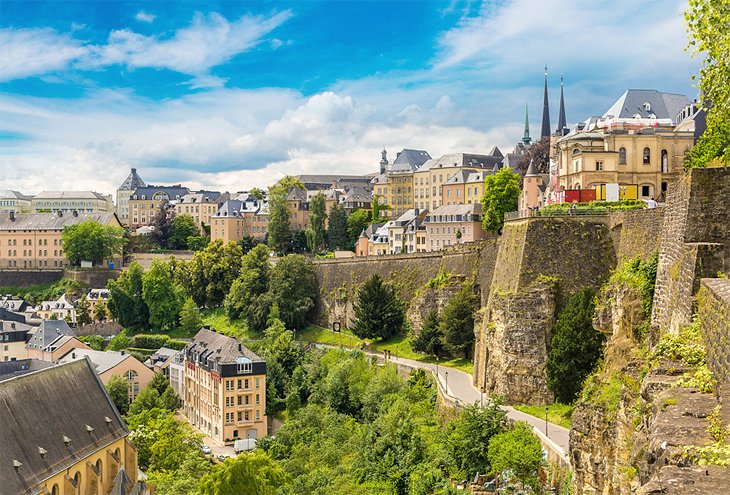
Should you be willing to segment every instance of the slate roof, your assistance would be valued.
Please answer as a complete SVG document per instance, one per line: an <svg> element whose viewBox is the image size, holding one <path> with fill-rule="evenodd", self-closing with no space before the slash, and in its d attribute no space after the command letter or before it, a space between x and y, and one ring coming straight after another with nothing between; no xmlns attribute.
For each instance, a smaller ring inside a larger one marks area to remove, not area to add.
<svg viewBox="0 0 730 495"><path fill-rule="evenodd" d="M11 190L2 190L0 193L0 199L12 199L30 201L32 198L32 196L25 195L17 191Z"/></svg>
<svg viewBox="0 0 730 495"><path fill-rule="evenodd" d="M444 205L435 209L435 210L429 213L427 217L427 222L436 222L435 217L449 215L482 215L482 206L480 202L470 204L464 204Z"/></svg>
<svg viewBox="0 0 730 495"><path fill-rule="evenodd" d="M146 186L144 187L136 188L130 199L141 199L143 195L146 200L151 200L156 192L163 192L167 194L171 201L176 200L191 192L187 187L177 186Z"/></svg>
<svg viewBox="0 0 730 495"><path fill-rule="evenodd" d="M14 494L35 494L34 486L46 479L69 468L91 454L128 435L129 431L108 396L100 380L87 360L82 360L19 376L0 382L0 416L2 423L0 430L0 477L3 493ZM12 465L14 460L21 462L17 473ZM39 452L39 447L47 451L42 458ZM71 440L67 445L64 441L64 436Z"/></svg>
<svg viewBox="0 0 730 495"><path fill-rule="evenodd" d="M490 170L504 158L499 151L498 155L489 155L462 153L453 153L443 155L437 159L432 159L424 164L421 170L430 170L453 167L466 167L490 169Z"/></svg>
<svg viewBox="0 0 730 495"><path fill-rule="evenodd" d="M292 201L292 200L307 201L308 194L306 190L301 189L297 187L290 187L287 197L287 200Z"/></svg>
<svg viewBox="0 0 730 495"><path fill-rule="evenodd" d="M16 321L10 321L0 320L0 334L6 332L18 332L23 331L27 332L34 328L33 326L28 324Z"/></svg>
<svg viewBox="0 0 730 495"><path fill-rule="evenodd" d="M91 191L42 191L42 192L34 196L32 200L45 199L91 199L108 200L109 197L97 192Z"/></svg>
<svg viewBox="0 0 730 495"><path fill-rule="evenodd" d="M202 328L185 348L186 354L191 351L198 353L205 359L211 360L219 364L235 364L237 358L243 356L249 359L253 362L265 362L265 360L246 347L234 338L218 333L207 328Z"/></svg>
<svg viewBox="0 0 730 495"><path fill-rule="evenodd" d="M537 168L536 167L533 160L530 160L530 162L528 168L526 172L525 177L532 176L538 176Z"/></svg>
<svg viewBox="0 0 730 495"><path fill-rule="evenodd" d="M389 172L397 173L412 172L418 169L432 157L425 150L403 149L394 161L388 168Z"/></svg>
<svg viewBox="0 0 730 495"><path fill-rule="evenodd" d="M19 359L21 360L7 361L0 361L0 381L2 381L18 376L54 366L54 364L46 361L35 359Z"/></svg>
<svg viewBox="0 0 730 495"><path fill-rule="evenodd" d="M218 202L223 193L216 191L198 191L196 192L192 192L181 197L178 203L214 203Z"/></svg>
<svg viewBox="0 0 730 495"><path fill-rule="evenodd" d="M146 184L137 173L136 168L131 168L131 172L119 188L119 190L137 190L135 189L146 187Z"/></svg>
<svg viewBox="0 0 730 495"><path fill-rule="evenodd" d="M116 224L118 220L115 213L111 212L97 212L93 213L79 213L75 216L71 214L65 214L61 216L53 213L16 213L13 221L6 215L0 215L0 230L8 231L27 230L63 230L66 226L73 225L89 220L93 220L97 221L103 225Z"/></svg>
<svg viewBox="0 0 730 495"><path fill-rule="evenodd" d="M0 296L0 306L11 311L20 312L24 311L29 305L29 303L19 297L11 295Z"/></svg>
<svg viewBox="0 0 730 495"><path fill-rule="evenodd" d="M504 156L500 149L496 146L495 146L490 150L489 155L490 156L499 158L503 158Z"/></svg>
<svg viewBox="0 0 730 495"><path fill-rule="evenodd" d="M678 94L664 93L654 90L629 89L604 113L603 117L626 118L632 118L638 114L643 118L650 118L651 113L658 119L670 119L675 123L677 116L682 109L691 102L687 96ZM644 103L649 103L651 108L648 110L644 108Z"/></svg>
<svg viewBox="0 0 730 495"><path fill-rule="evenodd" d="M99 351L91 349L85 349L78 348L70 350L57 360L60 364L87 358L91 361L97 373L101 374L115 367L127 359L137 359L129 354L123 354L119 352L107 351Z"/></svg>
<svg viewBox="0 0 730 495"><path fill-rule="evenodd" d="M43 320L38 329L28 342L25 347L36 349L44 349L49 345L60 339L61 337L66 336L76 337L75 336L74 332L64 320Z"/></svg>

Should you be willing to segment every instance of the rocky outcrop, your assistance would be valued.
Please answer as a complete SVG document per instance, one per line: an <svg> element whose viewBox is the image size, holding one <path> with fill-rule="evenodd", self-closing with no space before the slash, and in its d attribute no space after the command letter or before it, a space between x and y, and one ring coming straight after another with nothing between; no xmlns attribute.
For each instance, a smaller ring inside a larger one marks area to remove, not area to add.
<svg viewBox="0 0 730 495"><path fill-rule="evenodd" d="M448 277L446 283L441 286L430 287L428 284L421 288L416 294L409 305L406 315L412 331L415 335L420 332L422 327L423 321L428 313L433 310L440 312L449 300L455 296L458 291L462 288L467 278L462 275L453 275Z"/></svg>

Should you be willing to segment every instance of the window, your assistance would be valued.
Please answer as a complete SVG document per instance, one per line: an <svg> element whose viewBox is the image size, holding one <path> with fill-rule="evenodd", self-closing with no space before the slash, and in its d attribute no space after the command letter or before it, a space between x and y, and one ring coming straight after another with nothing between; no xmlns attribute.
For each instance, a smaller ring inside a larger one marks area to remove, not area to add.
<svg viewBox="0 0 730 495"><path fill-rule="evenodd" d="M226 380L225 383L225 390L228 391L233 390L234 388L234 381L232 380Z"/></svg>
<svg viewBox="0 0 730 495"><path fill-rule="evenodd" d="M651 162L651 153L650 148L646 147L643 150L643 164L650 164Z"/></svg>
<svg viewBox="0 0 730 495"><path fill-rule="evenodd" d="M51 490L51 495L59 495L60 493L59 488L57 484L54 484Z"/></svg>
<svg viewBox="0 0 730 495"><path fill-rule="evenodd" d="M596 161L596 171L603 171L604 167L603 161Z"/></svg>
<svg viewBox="0 0 730 495"><path fill-rule="evenodd" d="M96 463L96 468L98 472L98 476L100 481L103 481L102 464L102 462L100 458Z"/></svg>
<svg viewBox="0 0 730 495"><path fill-rule="evenodd" d="M256 389L260 388L260 378L256 378L255 381L255 385Z"/></svg>
<svg viewBox="0 0 730 495"><path fill-rule="evenodd" d="M132 381L137 378L138 375L136 371L132 370L128 370L126 374L126 377L128 381Z"/></svg>
<svg viewBox="0 0 730 495"><path fill-rule="evenodd" d="M647 197L651 195L651 186L649 185L642 185L641 188L641 192L642 196Z"/></svg>
<svg viewBox="0 0 730 495"><path fill-rule="evenodd" d="M81 477L81 473L77 471L73 478L75 486L75 491L77 495L81 495L81 481L82 481Z"/></svg>
<svg viewBox="0 0 730 495"><path fill-rule="evenodd" d="M626 149L625 147L621 147L619 150L619 164L625 164L627 163L626 158Z"/></svg>
<svg viewBox="0 0 730 495"><path fill-rule="evenodd" d="M255 401L256 405L259 405L260 403L260 396L261 395L257 394L256 395Z"/></svg>

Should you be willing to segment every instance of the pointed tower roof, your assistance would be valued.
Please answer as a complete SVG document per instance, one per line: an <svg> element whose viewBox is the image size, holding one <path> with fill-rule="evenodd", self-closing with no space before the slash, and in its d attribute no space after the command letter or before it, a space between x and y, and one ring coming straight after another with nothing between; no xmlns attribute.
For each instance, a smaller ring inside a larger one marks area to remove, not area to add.
<svg viewBox="0 0 730 495"><path fill-rule="evenodd" d="M563 135L566 127L566 118L565 114L563 82L563 78L561 75L560 84L560 93L559 114L557 130L557 134Z"/></svg>
<svg viewBox="0 0 730 495"><path fill-rule="evenodd" d="M534 162L531 158L528 168L526 172L525 177L532 176L536 176L538 175L537 170L534 164Z"/></svg>
<svg viewBox="0 0 730 495"><path fill-rule="evenodd" d="M145 183L137 173L136 168L131 168L131 172L119 188L119 190L136 190L137 188L146 187Z"/></svg>
<svg viewBox="0 0 730 495"><path fill-rule="evenodd" d="M525 145L529 145L531 141L529 126L528 107L527 101L525 104L525 114L524 131L522 141Z"/></svg>
<svg viewBox="0 0 730 495"><path fill-rule="evenodd" d="M549 137L551 133L550 117L549 108L548 90L547 79L548 74L547 71L547 64L545 67L544 91L543 112L542 117L541 134L541 138Z"/></svg>

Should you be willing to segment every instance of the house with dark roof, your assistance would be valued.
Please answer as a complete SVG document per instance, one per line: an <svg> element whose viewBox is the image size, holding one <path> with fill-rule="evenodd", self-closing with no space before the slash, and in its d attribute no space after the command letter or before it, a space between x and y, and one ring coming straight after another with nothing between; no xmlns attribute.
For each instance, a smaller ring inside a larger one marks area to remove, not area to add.
<svg viewBox="0 0 730 495"><path fill-rule="evenodd" d="M163 203L167 203L173 206L179 202L183 197L191 192L188 188L180 185L172 186L150 186L138 187L131 195L129 199L129 225L135 229L145 225L150 225L154 217L156 212Z"/></svg>
<svg viewBox="0 0 730 495"><path fill-rule="evenodd" d="M184 349L184 361L185 377L183 403L183 411L191 424L219 442L229 443L241 438L260 438L268 434L266 410L266 362L234 338L219 333L209 328L202 328Z"/></svg>
<svg viewBox="0 0 730 495"><path fill-rule="evenodd" d="M23 322L15 321L8 321L0 319L0 362L11 361L26 358L27 354L26 347L26 343L31 337L36 328Z"/></svg>
<svg viewBox="0 0 730 495"><path fill-rule="evenodd" d="M116 195L116 212L121 222L125 225L129 225L129 199L136 189L146 187L146 184L138 174L136 168L131 168L131 172L117 190Z"/></svg>
<svg viewBox="0 0 730 495"><path fill-rule="evenodd" d="M374 196L378 198L379 203L387 206L382 212L382 216L398 217L413 207L414 189L414 173L422 167L431 157L426 150L406 149L396 153L396 159L390 164L387 159L387 150L382 150L381 168L385 169L385 173L380 173L371 179L371 184Z"/></svg>
<svg viewBox="0 0 730 495"><path fill-rule="evenodd" d="M177 215L185 214L192 217L200 232L203 232L203 227L211 225L211 218L217 213L220 208L230 197L229 192L209 191L202 191L190 192L179 199L175 205L175 211Z"/></svg>
<svg viewBox="0 0 730 495"><path fill-rule="evenodd" d="M38 213L50 212L55 213L61 212L65 214L70 214L74 212L81 213L114 212L114 207L111 195L106 195L93 191L44 191L33 196L31 200L31 211Z"/></svg>
<svg viewBox="0 0 730 495"><path fill-rule="evenodd" d="M4 495L24 495L49 494L53 495L111 493L126 495L142 495L150 493L146 485L138 480L137 451L129 440L129 431L88 360L79 361L25 373L0 381L0 447L0 489Z"/></svg>
<svg viewBox="0 0 730 495"><path fill-rule="evenodd" d="M55 362L70 350L75 348L84 349L90 349L90 347L77 339L73 331L64 320L44 320L26 344L27 357L33 359L38 359L50 362Z"/></svg>

